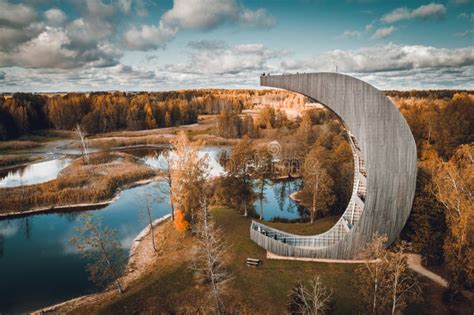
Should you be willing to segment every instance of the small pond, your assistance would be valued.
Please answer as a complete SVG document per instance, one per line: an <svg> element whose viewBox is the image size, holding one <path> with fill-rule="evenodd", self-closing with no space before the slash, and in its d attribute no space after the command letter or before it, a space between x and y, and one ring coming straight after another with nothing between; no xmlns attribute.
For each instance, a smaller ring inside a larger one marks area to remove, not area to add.
<svg viewBox="0 0 474 315"><path fill-rule="evenodd" d="M303 218L307 218L309 214L307 210L290 198L291 194L301 189L302 181L301 179L296 179L292 180L286 180L271 182L265 188L265 198L263 202L263 219L266 221L271 221L281 219L292 221ZM254 207L258 218L260 211L260 201L256 199Z"/></svg>
<svg viewBox="0 0 474 315"><path fill-rule="evenodd" d="M48 161L33 163L28 165L6 170L0 171L0 188L13 187L37 184L49 181L54 179L58 176L59 172L71 163L71 159L54 159Z"/></svg>

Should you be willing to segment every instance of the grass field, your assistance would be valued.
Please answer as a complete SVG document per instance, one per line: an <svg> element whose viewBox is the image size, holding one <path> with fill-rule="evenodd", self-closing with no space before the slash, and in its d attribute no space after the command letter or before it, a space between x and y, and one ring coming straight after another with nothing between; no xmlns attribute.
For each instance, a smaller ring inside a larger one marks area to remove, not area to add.
<svg viewBox="0 0 474 315"><path fill-rule="evenodd" d="M364 314L360 307L360 298L358 294L354 272L356 265L274 260L267 260L265 251L250 240L249 235L250 219L242 216L230 209L217 208L211 211L219 227L225 232L224 236L228 249L228 270L233 276L225 301L227 313L254 314L287 314L287 305L291 288L300 280L307 281L316 276L320 276L325 286L332 290L332 314ZM195 279L190 267L192 260L193 237L188 234L185 238L174 229L173 222L167 222L157 229L157 239L162 239L159 243L160 252L153 264L140 279L133 283L122 295L114 294L112 298L104 299L73 310L69 309L72 313L126 314L206 313L207 300L205 290ZM450 314L449 309L441 302L442 289L422 278L425 285L424 293L425 303L410 306L406 314ZM298 227L294 224L276 224L280 229L298 231L323 231L334 222L336 218L328 218L314 222L314 228ZM249 257L262 259L263 263L259 268L250 268L245 265L245 260Z"/></svg>
<svg viewBox="0 0 474 315"><path fill-rule="evenodd" d="M299 280L307 280L318 274L332 291L335 303L334 314L347 314L357 308L358 297L354 289L353 274L354 266L342 264L328 264L305 262L267 260L265 251L250 240L249 235L250 220L229 209L218 208L213 210L213 214L218 224L225 232L225 240L229 247L229 263L228 268L233 277L225 304L231 312L240 312L244 314L280 314L285 313L291 287ZM168 241L163 255L159 257L154 270L135 284L124 294L111 301L105 301L97 305L91 305L81 311L111 314L124 313L165 313L173 311L178 313L200 311L207 304L203 288L197 284L189 267L192 256L192 237L188 236L183 240L170 223L162 226ZM264 264L257 269L246 267L245 262L247 257L260 258Z"/></svg>

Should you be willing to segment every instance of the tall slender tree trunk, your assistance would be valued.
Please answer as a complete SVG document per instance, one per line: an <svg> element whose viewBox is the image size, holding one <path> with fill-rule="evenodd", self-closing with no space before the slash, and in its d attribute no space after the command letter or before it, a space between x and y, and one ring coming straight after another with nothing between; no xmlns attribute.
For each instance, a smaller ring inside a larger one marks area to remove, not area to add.
<svg viewBox="0 0 474 315"><path fill-rule="evenodd" d="M260 220L263 220L263 206L264 190L264 186L265 184L263 179L262 182L260 192Z"/></svg>
<svg viewBox="0 0 474 315"><path fill-rule="evenodd" d="M153 248L155 253L157 253L157 250L155 242L154 228L153 221L151 214L150 208L148 207L147 206L147 211L149 222L151 235L152 243Z"/></svg>

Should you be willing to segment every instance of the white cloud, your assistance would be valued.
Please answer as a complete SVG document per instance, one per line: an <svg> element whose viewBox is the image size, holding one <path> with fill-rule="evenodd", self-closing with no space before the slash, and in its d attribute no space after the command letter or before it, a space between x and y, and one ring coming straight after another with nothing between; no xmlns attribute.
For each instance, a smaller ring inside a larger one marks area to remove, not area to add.
<svg viewBox="0 0 474 315"><path fill-rule="evenodd" d="M167 42L175 36L177 32L177 28L169 28L165 26L160 22L159 26L151 25L143 25L139 27L132 26L124 35L123 42L126 47L130 49L141 50L147 50L165 46Z"/></svg>
<svg viewBox="0 0 474 315"><path fill-rule="evenodd" d="M121 11L127 14L130 13L132 4L132 0L118 0L118 4Z"/></svg>
<svg viewBox="0 0 474 315"><path fill-rule="evenodd" d="M391 27L384 28L380 28L376 30L372 37L374 39L380 39L385 38L389 36L394 32L396 31L396 28L393 26L389 26Z"/></svg>
<svg viewBox="0 0 474 315"><path fill-rule="evenodd" d="M313 58L301 60L291 60L282 62L282 67L284 71L298 71L302 72L319 71L334 71L337 64L339 70L343 72L377 72L382 71L405 70L442 67L451 67L474 66L474 47L459 48L453 49L441 48L437 48L429 46L413 45L402 46L393 44L388 44L383 46L379 46L354 50L334 50L319 56Z"/></svg>
<svg viewBox="0 0 474 315"><path fill-rule="evenodd" d="M368 32L372 30L374 26L372 25L374 24L367 24L365 27L365 31Z"/></svg>
<svg viewBox="0 0 474 315"><path fill-rule="evenodd" d="M341 39L358 38L362 37L361 36L361 33L358 31L350 31L346 30L341 34L336 37L336 38Z"/></svg>
<svg viewBox="0 0 474 315"><path fill-rule="evenodd" d="M32 22L36 19L36 14L33 8L23 4L12 4L5 0L0 0L0 25L26 26Z"/></svg>
<svg viewBox="0 0 474 315"><path fill-rule="evenodd" d="M423 5L413 10L411 10L405 7L398 8L387 14L382 17L380 21L387 23L393 23L398 21L403 20L418 18L426 19L431 18L441 18L445 16L446 12L446 8L443 4L433 3L429 3L431 4Z"/></svg>
<svg viewBox="0 0 474 315"><path fill-rule="evenodd" d="M454 36L463 38L464 37L468 37L474 34L474 29L470 30L467 30L463 32L458 32L454 34Z"/></svg>
<svg viewBox="0 0 474 315"><path fill-rule="evenodd" d="M0 66L19 66L29 68L71 68L84 66L97 67L111 66L118 63L116 60L120 57L120 52L116 51L114 47L106 43L101 43L88 47L73 47L72 42L66 31L60 28L46 27L44 31L34 38L16 47L11 51L7 52L0 51Z"/></svg>
<svg viewBox="0 0 474 315"><path fill-rule="evenodd" d="M174 0L173 8L163 15L162 19L165 24L177 27L181 29L196 29L205 30L214 28L224 23L239 23L247 27L268 28L274 25L274 19L263 9L258 9L255 11L248 9L239 4L234 0Z"/></svg>
<svg viewBox="0 0 474 315"><path fill-rule="evenodd" d="M164 13L158 25L143 25L139 27L133 25L124 35L124 44L127 48L139 50L147 50L162 47L170 40L181 30L209 30L224 24L236 24L243 27L264 29L275 26L275 19L271 16L263 9L258 9L253 11L239 4L234 0L174 0L172 8Z"/></svg>
<svg viewBox="0 0 474 315"><path fill-rule="evenodd" d="M251 72L257 72L266 71L268 68L267 62L286 53L271 50L260 44L246 44L229 47L222 42L208 41L201 41L199 42L192 42L188 43L188 47L195 49L191 52L189 62L184 64L170 65L165 66L164 70L175 73L194 74L239 74Z"/></svg>
<svg viewBox="0 0 474 315"><path fill-rule="evenodd" d="M459 13L458 17L463 19L467 19L471 21L474 21L474 13L470 13L470 14L464 12L460 14Z"/></svg>
<svg viewBox="0 0 474 315"><path fill-rule="evenodd" d="M57 8L54 8L47 10L44 14L50 26L59 26L63 24L66 21L67 17L63 11Z"/></svg>

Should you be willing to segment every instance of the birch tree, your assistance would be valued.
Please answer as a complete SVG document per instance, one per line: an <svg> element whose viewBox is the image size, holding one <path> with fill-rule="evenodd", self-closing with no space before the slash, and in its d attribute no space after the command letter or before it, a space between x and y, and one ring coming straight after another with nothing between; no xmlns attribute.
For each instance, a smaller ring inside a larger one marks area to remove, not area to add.
<svg viewBox="0 0 474 315"><path fill-rule="evenodd" d="M80 140L81 144L81 153L84 165L85 164L89 164L89 160L88 143L84 133L82 131L79 125L80 124L77 124L75 130L77 135Z"/></svg>
<svg viewBox="0 0 474 315"><path fill-rule="evenodd" d="M172 191L173 183L173 179L172 174L173 164L172 154L173 150L168 150L170 151L166 151L162 154L164 161L165 164L163 168L164 177L163 175L164 182L166 185L166 191L163 191L161 186L159 186L159 188L164 194L168 194L169 198L169 202L171 209L171 215L173 222L175 218L175 210L173 194L173 189Z"/></svg>
<svg viewBox="0 0 474 315"><path fill-rule="evenodd" d="M326 314L330 309L331 300L332 296L332 292L325 287L322 283L319 276L317 276L312 280L310 281L309 285L306 285L302 282L300 282L293 288L289 307L291 312L299 314L310 315Z"/></svg>
<svg viewBox="0 0 474 315"><path fill-rule="evenodd" d="M123 293L123 289L119 279L124 262L125 256L115 230L103 225L100 218L95 217L90 213L85 213L81 215L81 222L76 229L77 235L70 240L79 252L81 256L90 261L86 267L92 281L99 285L113 282L119 293Z"/></svg>
<svg viewBox="0 0 474 315"><path fill-rule="evenodd" d="M197 244L194 250L195 255L192 268L194 269L201 283L207 287L208 291L208 297L213 304L216 314L224 314L224 308L222 298L226 292L228 283L231 278L230 274L226 270L225 266L227 253L221 230L217 228L209 213L206 196L202 201L202 214L199 218L199 222L197 226Z"/></svg>
<svg viewBox="0 0 474 315"><path fill-rule="evenodd" d="M153 196L149 193L145 193L141 196L143 201L142 216L142 220L145 221L149 228L151 236L152 246L155 253L159 252L158 251L156 245L155 235L154 230L153 218L152 214L153 210Z"/></svg>
<svg viewBox="0 0 474 315"><path fill-rule="evenodd" d="M403 311L409 302L420 301L422 291L416 275L414 272L408 269L407 257L406 254L411 250L411 246L403 240L396 248L394 252L388 252L387 255L388 259L387 282L387 288L390 296L391 312L392 315L396 314L397 311Z"/></svg>
<svg viewBox="0 0 474 315"><path fill-rule="evenodd" d="M365 261L356 271L357 275L357 285L361 294L362 301L368 311L372 314L382 314L386 308L387 302L387 297L383 288L386 275L386 271L385 248L385 244L388 240L387 236L376 235L374 235L372 240L360 254L358 258ZM378 263L373 262L378 259Z"/></svg>
<svg viewBox="0 0 474 315"><path fill-rule="evenodd" d="M435 187L435 194L437 198L443 205L445 209L446 220L448 227L448 233L443 247L445 259L449 275L449 282L450 286L456 293L460 293L462 290L474 287L474 201L473 193L474 189L474 145L464 145L459 147L452 158L447 163L437 158L433 179Z"/></svg>
<svg viewBox="0 0 474 315"><path fill-rule="evenodd" d="M385 249L385 245L388 239L387 236L375 234L372 240L362 252L359 258L365 261L356 271L357 275L357 285L361 294L362 301L367 311L373 314L385 314L389 313L394 314L405 309L407 305L421 300L421 288L416 274L408 268L407 257L406 255L411 247L408 243L402 242L396 246L393 251Z"/></svg>
<svg viewBox="0 0 474 315"><path fill-rule="evenodd" d="M257 191L257 199L259 200L260 208L259 219L263 221L263 203L265 199L265 188L269 182L272 171L272 157L266 148L262 147L257 149L253 163L255 164L252 171L256 181Z"/></svg>

